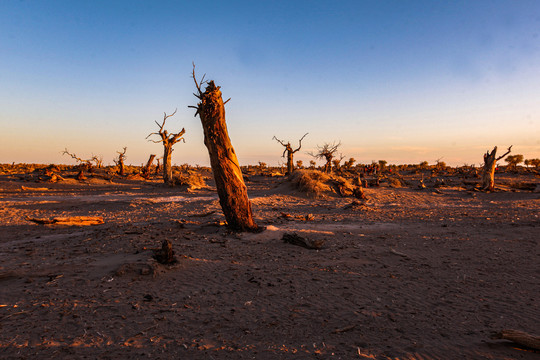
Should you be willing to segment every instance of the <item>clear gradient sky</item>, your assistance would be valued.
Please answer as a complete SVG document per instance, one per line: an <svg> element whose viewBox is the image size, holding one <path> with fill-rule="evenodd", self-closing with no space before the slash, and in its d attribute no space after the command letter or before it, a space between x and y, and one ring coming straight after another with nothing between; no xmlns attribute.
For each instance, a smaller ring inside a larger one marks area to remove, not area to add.
<svg viewBox="0 0 540 360"><path fill-rule="evenodd" d="M150 153L162 154L161 145L148 142L144 137L157 128L154 122L178 108L178 113L166 122L170 132L186 127L185 143L176 144L172 163L209 164L200 121L187 106L195 104L192 61L200 77L204 73L222 87L224 99L233 98L226 106L229 134L242 164L279 163L283 149L272 136L295 143L304 133L309 132L296 159L310 161L306 152L325 142L342 141L341 154L364 163L382 159L392 163L416 163L440 159L450 165L481 164L483 153L497 144L501 149L513 144L513 152L532 159L540 156L540 0L441 1L366 0L360 1L108 1L0 0L0 163L22 162L43 163L74 163L60 153L66 147L84 159L99 154L110 164L118 151L127 146L127 162L138 165L145 162Z"/></svg>

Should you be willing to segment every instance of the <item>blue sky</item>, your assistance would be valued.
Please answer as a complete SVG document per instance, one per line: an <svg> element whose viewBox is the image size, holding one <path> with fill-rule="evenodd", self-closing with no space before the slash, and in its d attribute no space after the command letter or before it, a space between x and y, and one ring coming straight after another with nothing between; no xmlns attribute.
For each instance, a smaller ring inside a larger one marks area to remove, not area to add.
<svg viewBox="0 0 540 360"><path fill-rule="evenodd" d="M126 145L129 164L142 164L150 153L161 153L160 145L145 141L146 135L156 130L155 121L178 108L178 114L167 121L168 130L186 129L185 142L175 145L173 163L209 164L200 122L187 106L196 104L191 73L193 61L198 75L204 74L221 86L224 98L232 98L226 107L230 137L242 164L265 162L273 165L281 161L282 147L271 138L275 136L295 143L304 133L309 132L296 158L308 162L307 152L326 142L342 141L341 154L365 163L385 158L389 163L416 163L425 160L431 163L440 158L451 165L480 164L484 152L497 144L501 149L513 144L513 151L529 158L540 157L540 2L534 1L208 1L0 1L0 162L72 163L60 152L66 147L83 158L101 154L107 164Z"/></svg>

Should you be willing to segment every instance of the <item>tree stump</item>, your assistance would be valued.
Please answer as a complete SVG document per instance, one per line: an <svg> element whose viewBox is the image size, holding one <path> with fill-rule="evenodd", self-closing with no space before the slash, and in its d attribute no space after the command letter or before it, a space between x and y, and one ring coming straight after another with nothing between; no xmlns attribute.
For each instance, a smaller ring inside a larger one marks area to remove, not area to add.
<svg viewBox="0 0 540 360"><path fill-rule="evenodd" d="M164 240L162 244L162 248L154 250L154 257L159 263L164 264L172 264L177 262L176 258L175 258L173 249L172 248L172 243L168 240Z"/></svg>

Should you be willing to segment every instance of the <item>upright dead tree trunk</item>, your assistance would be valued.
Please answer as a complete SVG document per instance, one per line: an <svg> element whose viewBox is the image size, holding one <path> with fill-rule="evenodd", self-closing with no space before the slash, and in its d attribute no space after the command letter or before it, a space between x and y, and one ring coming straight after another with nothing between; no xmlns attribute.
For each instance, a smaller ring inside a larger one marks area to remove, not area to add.
<svg viewBox="0 0 540 360"><path fill-rule="evenodd" d="M161 168L160 162L161 158L157 158L156 160L157 164L155 170L155 171L156 176L159 172Z"/></svg>
<svg viewBox="0 0 540 360"><path fill-rule="evenodd" d="M167 119L168 118L176 114L176 109L175 112L167 116L165 112L163 121L161 125L156 121L156 123L159 127L159 131L148 135L147 138L153 135L159 135L161 138L161 140L148 140L157 143L162 143L164 147L163 164L163 179L166 184L172 184L172 178L171 155L173 150L172 147L173 145L181 140L185 141L182 137L185 132L184 128L178 133L174 134L174 133L169 134L167 130L163 130L163 128Z"/></svg>
<svg viewBox="0 0 540 360"><path fill-rule="evenodd" d="M289 175L293 173L294 169L294 164L293 159L294 153L298 152L301 148L301 142L308 134L307 132L299 141L299 146L297 149L293 150L290 144L290 142L285 143L274 136L273 138L283 146L285 147L282 157L286 157L284 156L287 155L287 170L286 174Z"/></svg>
<svg viewBox="0 0 540 360"><path fill-rule="evenodd" d="M143 177L147 178L150 177L150 170L154 160L156 156L155 154L151 154L146 164L142 170L142 173Z"/></svg>
<svg viewBox="0 0 540 360"><path fill-rule="evenodd" d="M499 157L496 158L497 146L495 146L490 154L488 150L484 156L484 162L482 174L482 181L481 186L482 190L492 192L494 191L494 177L496 162L502 159L510 153L512 146L509 147L506 153Z"/></svg>
<svg viewBox="0 0 540 360"><path fill-rule="evenodd" d="M203 94L201 88L204 78L198 83L195 76L195 70L193 67L193 76L197 89L197 94L193 94L200 100L197 106L190 106L196 109L195 117L199 114L204 132L204 142L208 150L211 164L222 209L229 227L237 231L255 231L259 230L253 219L251 206L237 157L235 153L228 134L225 117L225 110L223 101L220 87L216 86L213 81L207 82L207 86Z"/></svg>

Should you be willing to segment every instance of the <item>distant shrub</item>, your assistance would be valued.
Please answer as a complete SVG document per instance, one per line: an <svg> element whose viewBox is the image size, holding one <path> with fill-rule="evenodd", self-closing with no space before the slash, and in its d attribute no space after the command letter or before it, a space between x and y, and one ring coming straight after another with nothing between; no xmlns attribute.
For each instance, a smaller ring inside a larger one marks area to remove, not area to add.
<svg viewBox="0 0 540 360"><path fill-rule="evenodd" d="M505 162L507 162L509 167L514 168L520 163L524 161L524 156L520 154L515 154L517 155L510 155L505 158Z"/></svg>
<svg viewBox="0 0 540 360"><path fill-rule="evenodd" d="M403 185L400 179L398 178L393 177L388 179L389 186L393 188L401 188Z"/></svg>
<svg viewBox="0 0 540 360"><path fill-rule="evenodd" d="M533 166L538 168L539 166L540 168L540 159L536 158L534 159L528 159L524 160L524 164L527 166Z"/></svg>

